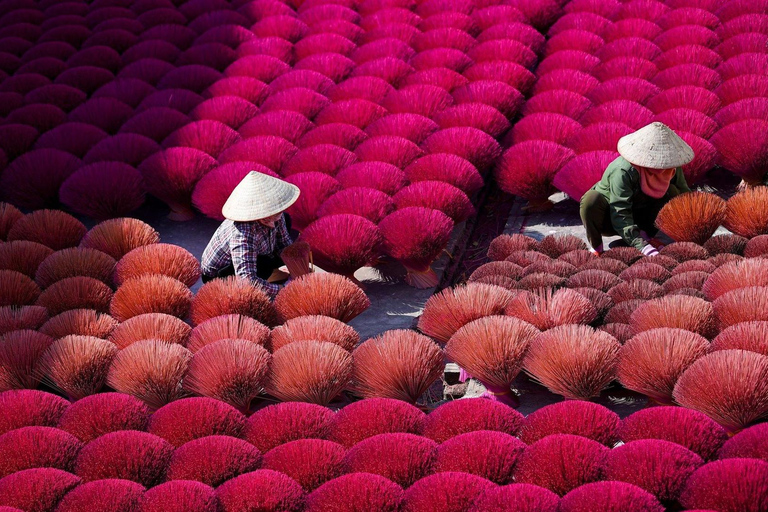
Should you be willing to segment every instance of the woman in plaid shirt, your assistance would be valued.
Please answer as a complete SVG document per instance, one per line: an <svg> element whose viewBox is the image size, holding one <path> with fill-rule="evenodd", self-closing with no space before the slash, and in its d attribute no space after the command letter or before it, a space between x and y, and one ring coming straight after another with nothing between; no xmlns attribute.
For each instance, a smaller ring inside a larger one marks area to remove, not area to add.
<svg viewBox="0 0 768 512"><path fill-rule="evenodd" d="M265 280L283 263L279 255L281 251L292 243L284 211L298 199L300 193L298 187L276 178L252 171L235 188L222 209L222 213L226 220L218 227L203 253L201 262L204 282L220 277L235 275L247 278L263 287L273 299L281 287Z"/></svg>

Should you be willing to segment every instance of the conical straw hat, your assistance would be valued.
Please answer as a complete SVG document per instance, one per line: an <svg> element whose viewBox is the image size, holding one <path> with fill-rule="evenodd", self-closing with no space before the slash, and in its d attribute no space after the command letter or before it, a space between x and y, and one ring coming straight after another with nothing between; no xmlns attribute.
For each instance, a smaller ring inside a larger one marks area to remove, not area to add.
<svg viewBox="0 0 768 512"><path fill-rule="evenodd" d="M279 179L252 170L235 188L222 208L222 213L225 218L235 221L244 222L253 221L266 218L281 212L288 208L298 199L300 192L298 187Z"/></svg>
<svg viewBox="0 0 768 512"><path fill-rule="evenodd" d="M654 122L635 132L620 138L616 147L621 156L634 165L655 169L667 169L679 167L691 162L694 157L694 150L670 128L662 123Z"/></svg>

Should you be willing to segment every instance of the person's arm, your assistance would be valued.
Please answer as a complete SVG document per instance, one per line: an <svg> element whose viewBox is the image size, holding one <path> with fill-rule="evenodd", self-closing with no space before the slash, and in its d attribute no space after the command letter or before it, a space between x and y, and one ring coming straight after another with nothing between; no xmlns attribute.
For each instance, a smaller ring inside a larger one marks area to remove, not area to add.
<svg viewBox="0 0 768 512"><path fill-rule="evenodd" d="M625 169L614 173L610 176L609 187L609 203L611 223L614 229L626 243L640 250L644 248L647 243L640 235L640 231L634 220L632 208L633 202L634 189L630 175Z"/></svg>
<svg viewBox="0 0 768 512"><path fill-rule="evenodd" d="M269 283L265 280L258 277L257 272L257 258L260 254L259 247L259 241L255 239L252 232L245 230L236 229L230 241L230 250L232 257L232 262L235 271L235 275L249 279L253 283L260 286L266 291L270 298L274 298L280 290L280 285Z"/></svg>
<svg viewBox="0 0 768 512"><path fill-rule="evenodd" d="M285 213L280 218L276 224L276 249L275 251L278 255L285 247L292 245L293 241L288 231L285 219Z"/></svg>

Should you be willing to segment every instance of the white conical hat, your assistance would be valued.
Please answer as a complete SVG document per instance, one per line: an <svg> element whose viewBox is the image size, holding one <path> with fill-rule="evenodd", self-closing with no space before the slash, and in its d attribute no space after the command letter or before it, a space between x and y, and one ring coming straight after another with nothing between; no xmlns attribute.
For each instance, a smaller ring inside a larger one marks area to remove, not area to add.
<svg viewBox="0 0 768 512"><path fill-rule="evenodd" d="M288 208L298 199L300 192L298 187L279 179L252 170L235 188L222 208L222 213L225 218L235 221L244 222L253 221L266 218L281 212Z"/></svg>
<svg viewBox="0 0 768 512"><path fill-rule="evenodd" d="M634 165L655 169L666 169L679 167L691 162L695 156L692 148L671 129L662 123L654 122L635 132L620 138L616 147L621 156Z"/></svg>

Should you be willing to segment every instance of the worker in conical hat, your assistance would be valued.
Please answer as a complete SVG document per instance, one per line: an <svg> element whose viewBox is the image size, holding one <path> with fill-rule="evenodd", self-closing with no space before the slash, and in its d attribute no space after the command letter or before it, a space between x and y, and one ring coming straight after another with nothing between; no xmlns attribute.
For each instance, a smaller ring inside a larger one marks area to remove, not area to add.
<svg viewBox="0 0 768 512"><path fill-rule="evenodd" d="M602 235L619 235L626 244L641 250L646 256L654 256L658 254L656 241L652 239L658 231L655 227L655 220L662 207L672 198L684 192L690 192L681 168L694 159L693 149L669 127L659 122L654 122L618 140L617 149L620 156L609 164L602 177L581 199L580 214L590 244L594 252L600 254L604 251Z"/></svg>
<svg viewBox="0 0 768 512"><path fill-rule="evenodd" d="M252 170L235 188L222 208L222 213L226 220L219 226L203 253L201 262L203 283L215 278L235 275L247 278L260 285L273 299L281 287L266 280L283 264L279 255L284 248L292 244L285 210L299 198L300 190L294 184Z"/></svg>

